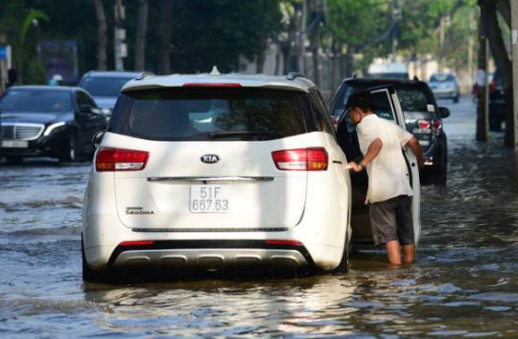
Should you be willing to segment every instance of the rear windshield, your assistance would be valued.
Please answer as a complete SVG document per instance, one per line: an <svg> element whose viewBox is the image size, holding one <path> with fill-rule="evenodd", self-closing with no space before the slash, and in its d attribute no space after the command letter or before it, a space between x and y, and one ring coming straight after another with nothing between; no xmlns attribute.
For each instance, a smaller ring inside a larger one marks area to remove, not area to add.
<svg viewBox="0 0 518 339"><path fill-rule="evenodd" d="M152 140L176 141L239 140L269 140L306 133L316 129L311 127L311 113L306 94L292 91L241 88L223 89L176 88L172 89L154 89L122 93L117 102L110 124L109 130L116 133Z"/></svg>
<svg viewBox="0 0 518 339"><path fill-rule="evenodd" d="M454 81L454 79L453 75L449 74L435 74L431 76L430 81L433 82L444 82L449 81L447 82Z"/></svg>
<svg viewBox="0 0 518 339"><path fill-rule="evenodd" d="M44 113L63 112L67 112L72 110L72 101L70 91L34 89L12 89L7 91L0 101L0 110L4 111L19 112L40 112Z"/></svg>
<svg viewBox="0 0 518 339"><path fill-rule="evenodd" d="M405 112L431 112L435 111L435 103L433 98L427 90L424 84L396 84L394 85L403 110ZM344 84L336 96L334 103L333 114L339 115L343 110L350 95L357 91L364 90L374 87L381 84L369 83L358 83L348 83Z"/></svg>
<svg viewBox="0 0 518 339"><path fill-rule="evenodd" d="M129 81L133 79L133 77L129 77L125 78L121 77L87 77L81 82L80 87L84 88L88 92L93 96L117 97L120 93L120 91L125 84Z"/></svg>

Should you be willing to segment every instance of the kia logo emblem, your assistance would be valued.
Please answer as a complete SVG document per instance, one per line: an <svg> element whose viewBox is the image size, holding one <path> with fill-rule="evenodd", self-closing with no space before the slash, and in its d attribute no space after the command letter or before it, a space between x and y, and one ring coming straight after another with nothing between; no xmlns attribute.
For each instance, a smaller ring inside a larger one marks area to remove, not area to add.
<svg viewBox="0 0 518 339"><path fill-rule="evenodd" d="M220 159L219 156L211 154L207 154L209 155L203 155L201 158L201 160L203 163L212 164L219 162Z"/></svg>

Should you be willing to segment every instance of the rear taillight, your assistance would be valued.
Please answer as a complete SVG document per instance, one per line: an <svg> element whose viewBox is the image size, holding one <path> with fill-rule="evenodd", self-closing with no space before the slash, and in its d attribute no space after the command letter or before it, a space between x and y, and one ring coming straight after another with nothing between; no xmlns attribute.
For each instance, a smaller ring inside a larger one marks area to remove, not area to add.
<svg viewBox="0 0 518 339"><path fill-rule="evenodd" d="M100 148L97 154L95 163L97 172L114 171L139 171L145 168L149 156L149 152L135 150L111 148Z"/></svg>
<svg viewBox="0 0 518 339"><path fill-rule="evenodd" d="M441 129L442 127L442 122L439 120L433 120L432 123L432 129L436 131Z"/></svg>
<svg viewBox="0 0 518 339"><path fill-rule="evenodd" d="M423 130L429 129L431 125L429 121L427 120L419 120L418 123L418 125L420 129L425 129Z"/></svg>
<svg viewBox="0 0 518 339"><path fill-rule="evenodd" d="M305 148L303 149L299 149L285 150L272 152L272 157L277 169L289 171L325 171L328 167L328 154L325 148Z"/></svg>

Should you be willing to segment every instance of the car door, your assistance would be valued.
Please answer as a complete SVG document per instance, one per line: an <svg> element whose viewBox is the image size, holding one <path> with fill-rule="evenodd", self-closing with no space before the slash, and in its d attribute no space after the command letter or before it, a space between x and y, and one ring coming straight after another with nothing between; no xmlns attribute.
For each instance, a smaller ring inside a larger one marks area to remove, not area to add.
<svg viewBox="0 0 518 339"><path fill-rule="evenodd" d="M368 178L366 172L364 171L359 173L351 172L352 190L352 214L351 223L353 231L352 238L353 243L358 246L365 245L371 245L373 242L369 216L369 209L365 202L368 184ZM373 94L375 99L375 103L374 112L380 117L391 121L403 128L406 129L404 115L395 89L391 86L370 88L369 92ZM351 124L348 111L339 119L337 127L337 136L340 145L347 157L348 161L356 160L358 163L362 158L355 126ZM419 172L417 164L417 159L411 151L408 149L403 151L409 169L411 184L413 188L412 207L414 230L416 245L418 242L421 234L420 213L420 189Z"/></svg>

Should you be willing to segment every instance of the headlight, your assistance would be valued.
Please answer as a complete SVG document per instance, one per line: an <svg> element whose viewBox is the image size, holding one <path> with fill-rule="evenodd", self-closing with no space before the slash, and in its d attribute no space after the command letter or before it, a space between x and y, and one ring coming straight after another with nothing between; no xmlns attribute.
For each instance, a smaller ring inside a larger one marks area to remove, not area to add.
<svg viewBox="0 0 518 339"><path fill-rule="evenodd" d="M101 108L100 110L103 115L111 115L112 111L110 108Z"/></svg>
<svg viewBox="0 0 518 339"><path fill-rule="evenodd" d="M47 136L51 134L53 130L60 127L65 125L67 123L63 122L57 122L59 123L55 123L48 126L44 133L44 136Z"/></svg>

